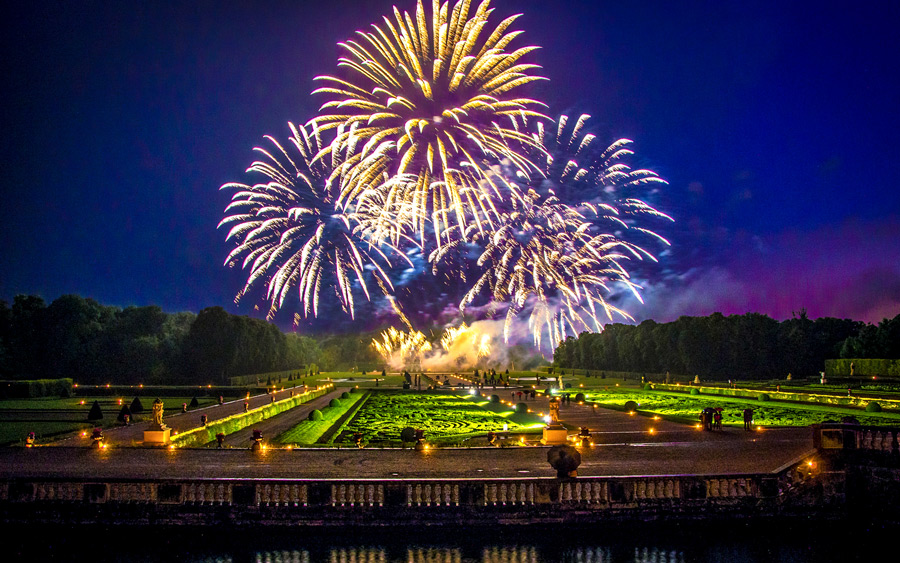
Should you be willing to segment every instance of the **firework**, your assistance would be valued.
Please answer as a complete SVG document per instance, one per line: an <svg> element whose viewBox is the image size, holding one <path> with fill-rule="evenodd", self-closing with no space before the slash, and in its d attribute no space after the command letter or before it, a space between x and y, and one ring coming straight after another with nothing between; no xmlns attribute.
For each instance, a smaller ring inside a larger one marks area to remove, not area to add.
<svg viewBox="0 0 900 563"><path fill-rule="evenodd" d="M543 78L530 73L539 66L519 61L538 47L528 46L511 51L505 49L521 32L508 30L518 16L507 18L488 33L489 2L484 0L470 16L470 0L461 0L452 8L433 0L431 17L427 16L420 0L413 15L394 9L393 20L385 16L383 26L373 25L371 31L357 31L357 38L340 44L347 54L338 60L348 78L322 76L315 78L328 84L313 93L329 94L332 99L321 107L322 114L311 120L324 130L337 130L334 142L322 149L317 158L325 158L346 145L360 148L357 157L332 177L341 181L340 203L354 201L374 185L383 185L386 200L406 202L406 211L399 218L422 237L430 224L440 246L442 233L450 236L453 227L459 237L471 221L479 228L494 215L492 200L497 194L490 193L487 169L505 159L521 172L529 175L534 167L516 146L539 149L539 144L521 128L527 118L543 116L537 110L543 103L516 95L521 86Z"/></svg>
<svg viewBox="0 0 900 563"><path fill-rule="evenodd" d="M333 169L322 160L313 161L315 154L321 150L322 142L319 131L291 125L292 135L287 148L270 136L271 149L255 148L264 158L253 163L247 171L261 175L268 181L256 184L228 183L220 188L237 190L219 226L231 226L227 239L235 239L236 245L226 259L226 265L233 267L239 264L250 272L246 284L236 298L236 302L259 282L264 283L269 304L268 319L281 307L292 288L297 288L304 315L317 315L322 287L331 286L345 311L354 315L354 286L358 285L369 299L365 269L371 268L376 284L387 293L392 287L387 270L391 265L386 252L404 255L388 243L372 244L367 241L371 228L385 229L389 222L364 213L348 212L336 206L336 198L327 180ZM337 168L351 153L335 153L332 162Z"/></svg>
<svg viewBox="0 0 900 563"><path fill-rule="evenodd" d="M633 282L623 264L625 260L646 258L655 261L655 256L614 232L629 229L651 235L664 243L669 243L653 231L636 224L636 217L643 214L671 219L643 201L629 196L635 186L665 182L650 170L633 170L623 162L624 157L632 153L627 147L632 141L623 139L592 155L593 134L578 137L588 116L578 118L570 133L566 128L567 118L561 116L553 133L548 134L540 123L536 135L547 154L540 179L521 186L507 179L510 175L499 175L496 181L505 182L510 195L506 209L501 213L497 230L488 236L475 232L470 236L481 241L484 250L477 261L483 272L459 304L462 311L485 289L495 302L506 304L505 339L509 339L511 326L520 313L527 311L535 344L540 347L543 333L548 333L550 347L555 348L568 332L575 334L583 330L602 330L603 319L612 320L614 314L631 319L626 312L610 303L605 297L615 286L628 288L640 301L639 286ZM432 252L431 259L438 262L455 249L451 246Z"/></svg>
<svg viewBox="0 0 900 563"><path fill-rule="evenodd" d="M461 346L468 350L473 348L477 358L488 357L491 352L492 337L488 334L480 332L464 323L457 327L450 327L446 328L441 338L441 346L445 352L450 353L454 352L454 349Z"/></svg>
<svg viewBox="0 0 900 563"><path fill-rule="evenodd" d="M423 333L414 330L404 331L392 327L382 333L381 340L373 339L372 344L378 354L382 356L386 364L394 364L398 361L403 365L421 359L422 354L433 349Z"/></svg>

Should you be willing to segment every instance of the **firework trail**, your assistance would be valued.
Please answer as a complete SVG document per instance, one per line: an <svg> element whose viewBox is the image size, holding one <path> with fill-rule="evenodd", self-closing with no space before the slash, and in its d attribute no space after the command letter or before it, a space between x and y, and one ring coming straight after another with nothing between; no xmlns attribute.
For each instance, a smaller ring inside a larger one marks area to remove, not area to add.
<svg viewBox="0 0 900 563"><path fill-rule="evenodd" d="M367 281L376 283L408 330L390 329L372 343L388 364L419 359L431 347L422 333L414 330L393 292L392 276L404 285L388 257L395 253L414 269L410 256L427 258L434 279L446 285L464 284L459 308L505 313L504 336L508 343L514 324L526 315L536 347L545 341L553 348L570 333L599 329L616 315L631 318L608 297L623 286L640 300L640 289L625 267L629 260L657 260L639 242L646 238L668 245L645 221L670 218L639 196L665 182L652 171L628 166L632 141L623 138L604 148L585 128L589 115L553 121L539 111L545 104L520 95L521 87L543 78L532 73L540 67L521 61L538 47L507 48L522 32L509 30L518 15L489 25L489 0L472 9L470 0L449 4L433 0L429 16L419 1L413 14L398 11L340 46L346 51L337 63L343 75L316 77L325 84L314 92L330 98L306 127L291 127L293 134L286 148L269 136L274 149L254 149L265 156L247 171L263 175L267 182L253 185L230 183L222 187L237 190L220 226L231 226L228 238L236 243L225 264L246 268L251 273L238 299L258 283L265 284L271 319L293 287L297 289L305 316L317 316L321 289L331 286L345 312L353 316L355 285L370 299ZM466 337L482 358L490 354L491 336L479 340L465 324L445 333L445 351Z"/></svg>
<svg viewBox="0 0 900 563"><path fill-rule="evenodd" d="M623 138L597 154L590 154L595 135L578 136L589 116L582 115L569 132L566 128L567 117L563 115L550 135L539 122L536 135L547 155L540 177L521 186L507 179L513 175L499 175L496 181L507 183L508 207L501 213L497 229L489 235L475 232L469 235L482 244L484 249L477 263L483 272L463 298L460 307L462 311L485 290L495 302L507 304L504 337L509 340L510 328L520 314L527 311L535 345L539 347L546 331L551 350L568 334L576 334L583 330L600 331L605 320L612 320L614 313L631 320L627 313L611 304L604 296L616 286L628 288L640 299L639 286L632 282L623 264L626 259L656 259L651 253L613 233L630 229L650 235L667 244L665 240L654 232L636 224L637 215L647 215L671 219L642 200L627 196L636 186L665 182L650 170L631 170L622 160L632 153L627 147L631 141ZM432 251L431 260L439 263L462 242Z"/></svg>
<svg viewBox="0 0 900 563"><path fill-rule="evenodd" d="M286 148L274 138L267 136L273 148L255 148L264 158L253 163L247 172L261 175L268 181L256 184L228 183L220 188L237 190L219 226L231 226L226 240L234 239L236 245L226 259L226 265L233 267L239 263L250 272L247 282L236 298L236 302L258 282L264 283L270 307L267 316L270 320L283 303L292 288L297 288L305 316L316 316L322 287L332 287L345 312L354 315L353 284L358 283L366 298L370 298L365 269L369 268L382 291L389 292L392 287L388 271L391 265L386 252L406 257L389 243L376 245L369 243L369 231L374 228L386 229L387 220L364 213L347 212L336 206L336 197L327 180L333 169L322 160L313 161L314 155L321 150L322 142L319 131L289 124L293 133ZM353 154L335 152L331 161L335 168Z"/></svg>
<svg viewBox="0 0 900 563"><path fill-rule="evenodd" d="M537 141L521 128L528 117L543 117L535 109L545 104L514 94L521 86L543 78L530 73L538 66L519 61L538 47L529 46L510 51L505 49L521 32L507 30L519 16L508 17L488 33L489 1L485 0L470 15L471 0L461 0L450 10L449 3L432 2L432 14L427 16L420 0L413 15L394 9L393 20L385 16L383 26L372 25L372 31L357 31L358 38L340 44L347 54L338 61L348 78L317 76L327 85L314 91L332 96L312 121L324 130L337 130L334 142L322 149L317 158L325 158L345 146L361 147L355 160L348 160L342 174L340 204L353 201L373 185L382 185L386 200L407 202L407 210L399 218L423 239L429 225L440 247L442 232L450 237L455 228L460 236L471 222L480 229L494 214L487 170L502 159L526 175L533 171L533 165L515 146L539 149ZM383 185L387 178L406 180Z"/></svg>

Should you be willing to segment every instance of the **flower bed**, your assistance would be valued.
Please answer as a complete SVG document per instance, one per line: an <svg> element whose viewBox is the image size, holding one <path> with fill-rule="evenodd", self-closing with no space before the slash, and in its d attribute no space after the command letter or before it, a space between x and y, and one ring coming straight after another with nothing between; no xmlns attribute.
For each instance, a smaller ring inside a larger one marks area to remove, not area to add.
<svg viewBox="0 0 900 563"><path fill-rule="evenodd" d="M744 408L751 408L754 412L754 423L766 426L806 426L827 421L836 421L848 414L846 409L833 409L825 406L813 405L792 405L722 397L681 395L655 392L587 392L587 400L602 405L622 409L627 401L637 401L639 411L690 421L696 421L701 410L708 407L723 407L723 425L743 425L742 412ZM897 415L856 412L852 413L862 424L875 425L896 424L898 419Z"/></svg>
<svg viewBox="0 0 900 563"><path fill-rule="evenodd" d="M423 393L401 393L381 392L373 395L348 424L344 432L336 439L334 443L350 443L354 432L362 433L367 443L400 442L400 434L403 428L412 427L424 430L427 440L437 440L503 430L505 423L509 431L523 432L541 424L537 417L526 413L514 413L512 408L506 407L499 412L486 409L488 399L451 394Z"/></svg>

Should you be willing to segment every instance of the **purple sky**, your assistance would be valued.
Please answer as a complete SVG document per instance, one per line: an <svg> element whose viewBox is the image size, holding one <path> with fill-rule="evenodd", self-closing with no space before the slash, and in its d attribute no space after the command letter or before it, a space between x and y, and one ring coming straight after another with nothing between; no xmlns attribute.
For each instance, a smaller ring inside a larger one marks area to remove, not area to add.
<svg viewBox="0 0 900 563"><path fill-rule="evenodd" d="M515 45L536 44L543 48L532 57L550 80L530 92L550 105L550 115L589 113L600 139L610 141L623 136L634 140L639 164L656 171L670 182L656 203L677 221L660 232L674 243L656 268L643 269L645 305L628 305L636 319L672 320L682 315L758 312L782 319L805 307L811 317L834 316L874 322L900 313L900 77L900 4L883 2L592 2L495 0L494 23L521 11L518 28L526 31ZM1 40L5 81L0 148L4 163L0 263L0 298L9 301L18 293L37 293L49 301L70 292L120 306L158 304L169 312L218 305L240 314L256 314L250 306L231 303L245 276L221 266L230 247L216 227L229 196L217 190L224 182L247 180L243 174L264 134L285 138L287 121L306 122L323 99L310 96L315 75L332 73L340 53L336 44L391 11L390 1L332 0L325 2L206 2L133 4L118 2L20 3L5 16ZM397 6L412 11L415 3L406 0Z"/></svg>

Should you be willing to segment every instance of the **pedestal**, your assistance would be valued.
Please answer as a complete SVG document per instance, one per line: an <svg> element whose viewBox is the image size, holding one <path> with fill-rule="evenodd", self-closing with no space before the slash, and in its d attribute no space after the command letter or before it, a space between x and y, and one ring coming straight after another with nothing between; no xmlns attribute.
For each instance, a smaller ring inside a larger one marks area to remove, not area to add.
<svg viewBox="0 0 900 563"><path fill-rule="evenodd" d="M543 429L543 436L540 442L544 445L558 445L567 443L567 429L561 424L556 423L554 424L550 424Z"/></svg>
<svg viewBox="0 0 900 563"><path fill-rule="evenodd" d="M171 428L165 427L167 428L147 430L144 431L144 437L143 441L144 445L157 446L161 445L165 446L170 444L170 440Z"/></svg>

